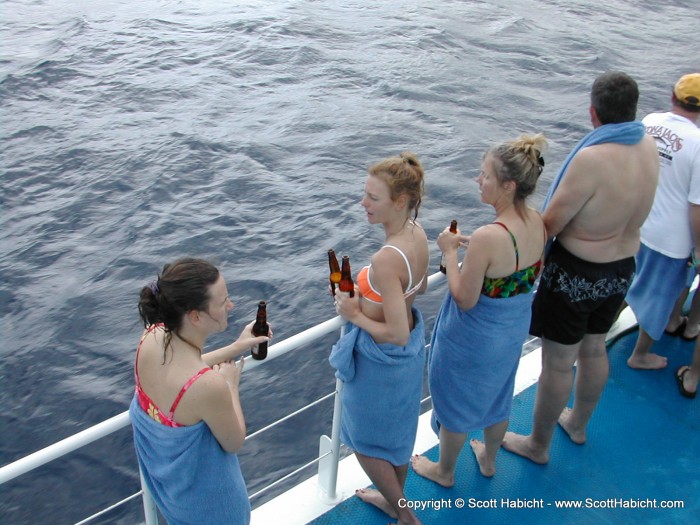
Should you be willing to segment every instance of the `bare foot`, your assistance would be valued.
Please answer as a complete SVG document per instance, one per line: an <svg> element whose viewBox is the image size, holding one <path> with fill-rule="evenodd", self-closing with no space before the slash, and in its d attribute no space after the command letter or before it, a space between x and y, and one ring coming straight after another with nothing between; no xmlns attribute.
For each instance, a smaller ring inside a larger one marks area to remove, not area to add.
<svg viewBox="0 0 700 525"><path fill-rule="evenodd" d="M411 459L411 463L414 470L417 474L430 480L446 488L451 488L454 484L454 473L450 474L445 474L440 472L438 463L429 460L426 456L414 455Z"/></svg>
<svg viewBox="0 0 700 525"><path fill-rule="evenodd" d="M630 368L645 370L656 370L664 368L667 366L667 357L651 353L650 353L642 358L633 355L628 359L627 363Z"/></svg>
<svg viewBox="0 0 700 525"><path fill-rule="evenodd" d="M673 321L669 319L669 321L664 331L670 335L677 336L678 332L681 327L685 328L688 318L685 316L679 316Z"/></svg>
<svg viewBox="0 0 700 525"><path fill-rule="evenodd" d="M363 488L355 491L355 493L361 500L378 508L394 519L397 519L397 515L393 508L382 494L378 491L374 489L369 489Z"/></svg>
<svg viewBox="0 0 700 525"><path fill-rule="evenodd" d="M697 338L700 333L700 324L696 324L694 327L686 324L684 332L682 333L682 337L689 340Z"/></svg>
<svg viewBox="0 0 700 525"><path fill-rule="evenodd" d="M575 444L582 445L586 443L586 436L585 427L582 429L576 427L571 420L571 416L572 410L567 407L563 411L559 417L558 422L561 427Z"/></svg>
<svg viewBox="0 0 700 525"><path fill-rule="evenodd" d="M481 474L486 477L493 477L495 473L495 464L487 458L485 444L477 439L470 440L470 445L478 462Z"/></svg>
<svg viewBox="0 0 700 525"><path fill-rule="evenodd" d="M548 462L548 451L541 451L532 445L531 442L530 436L525 436L511 432L507 432L502 443L502 447L511 452L526 458L534 462L534 463L543 465Z"/></svg>

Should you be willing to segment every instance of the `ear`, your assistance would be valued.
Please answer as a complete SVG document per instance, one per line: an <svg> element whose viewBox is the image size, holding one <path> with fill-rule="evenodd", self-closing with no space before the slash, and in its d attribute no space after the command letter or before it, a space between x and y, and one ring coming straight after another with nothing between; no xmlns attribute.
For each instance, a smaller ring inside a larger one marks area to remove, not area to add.
<svg viewBox="0 0 700 525"><path fill-rule="evenodd" d="M511 180L504 182L503 185L504 189L509 192L515 192L517 188L517 185L515 181Z"/></svg>
<svg viewBox="0 0 700 525"><path fill-rule="evenodd" d="M200 324L201 320L200 312L196 310L192 310L188 312L185 315L187 319L192 325L197 326Z"/></svg>
<svg viewBox="0 0 700 525"><path fill-rule="evenodd" d="M406 193L402 193L402 194L398 196L394 202L396 206L397 209L399 210L403 209L408 206L409 197Z"/></svg>
<svg viewBox="0 0 700 525"><path fill-rule="evenodd" d="M593 105L591 105L589 109L589 113L592 125L595 128L599 127L601 124L597 114L597 112Z"/></svg>

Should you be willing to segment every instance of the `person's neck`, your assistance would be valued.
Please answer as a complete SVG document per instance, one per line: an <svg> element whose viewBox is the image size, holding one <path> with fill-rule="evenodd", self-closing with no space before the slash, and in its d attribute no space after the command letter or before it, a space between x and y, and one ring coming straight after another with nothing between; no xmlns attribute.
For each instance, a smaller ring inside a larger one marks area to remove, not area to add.
<svg viewBox="0 0 700 525"><path fill-rule="evenodd" d="M206 337L194 330L184 327L180 330L180 334L175 334L173 335L182 343L183 351L194 352L198 355L202 355L204 346L206 339Z"/></svg>
<svg viewBox="0 0 700 525"><path fill-rule="evenodd" d="M494 204L494 208L496 212L496 217L501 218L505 215L507 216L514 212L517 213L515 209L515 203L511 200L502 200Z"/></svg>
<svg viewBox="0 0 700 525"><path fill-rule="evenodd" d="M411 219L407 217L406 218L394 221L390 223L385 224L386 242L391 238L400 236L412 223Z"/></svg>
<svg viewBox="0 0 700 525"><path fill-rule="evenodd" d="M694 112L688 111L676 105L672 105L671 112L675 115L683 117L687 119L696 124L697 124L698 120L700 116L700 112Z"/></svg>

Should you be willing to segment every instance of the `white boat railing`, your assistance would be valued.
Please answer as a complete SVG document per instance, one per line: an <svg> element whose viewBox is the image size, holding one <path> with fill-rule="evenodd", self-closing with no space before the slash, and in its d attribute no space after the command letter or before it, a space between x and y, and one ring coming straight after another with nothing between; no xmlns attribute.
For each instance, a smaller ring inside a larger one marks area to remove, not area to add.
<svg viewBox="0 0 700 525"><path fill-rule="evenodd" d="M336 490L338 466L340 459L340 427L341 413L340 393L342 389L342 382L337 379L335 391L318 399L247 436L246 441L266 431L329 398L335 396L331 438L324 435L320 437L319 456L248 497L253 499L314 464L318 463L319 488L325 501L332 503L337 500ZM130 425L129 413L126 411L0 468L0 486L20 476L79 449ZM246 360L246 371L261 366L273 359L309 344L335 331L342 331L345 324L341 317L337 316L270 346L267 359L263 361ZM142 495L146 525L158 525L158 515L155 503L141 475L141 491L140 491L77 523L76 525L86 524L100 516ZM445 281L445 276L438 272L428 277L429 287Z"/></svg>

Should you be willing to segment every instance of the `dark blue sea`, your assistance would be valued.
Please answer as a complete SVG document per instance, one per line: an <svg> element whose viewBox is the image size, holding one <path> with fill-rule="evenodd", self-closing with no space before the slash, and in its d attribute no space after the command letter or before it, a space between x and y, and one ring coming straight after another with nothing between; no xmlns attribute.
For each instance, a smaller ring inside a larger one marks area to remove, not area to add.
<svg viewBox="0 0 700 525"><path fill-rule="evenodd" d="M268 0L227 1L3 0L0 4L0 315L0 463L4 465L126 410L133 391L132 361L141 330L136 307L139 288L155 278L164 263L185 255L208 258L222 268L235 304L228 332L211 341L211 347L231 341L254 315L256 302L266 298L277 341L334 316L327 292L326 250L350 255L357 270L382 243L382 230L367 225L359 203L368 165L406 149L416 152L425 165L427 193L419 217L432 240L455 217L464 232L492 219L491 211L480 203L475 182L483 150L493 143L527 132L544 132L550 142L546 168L532 204L538 206L565 155L589 129L588 94L593 78L606 70L624 70L637 79L641 90L639 114L668 109L672 85L680 75L699 69L697 0L616 0L356 1ZM0 522L8 524L71 524L139 490L139 482L129 428L1 487ZM243 403L250 432L331 391L335 381L327 361L332 337L243 374ZM331 401L248 443L239 455L250 493L310 460L317 452L319 434L330 433ZM138 500L95 521L132 525L143 518ZM431 327L443 291L418 299ZM431 248L436 270L439 256L434 242Z"/></svg>

